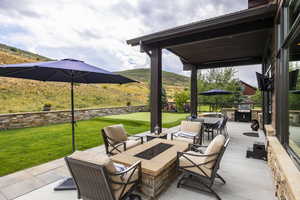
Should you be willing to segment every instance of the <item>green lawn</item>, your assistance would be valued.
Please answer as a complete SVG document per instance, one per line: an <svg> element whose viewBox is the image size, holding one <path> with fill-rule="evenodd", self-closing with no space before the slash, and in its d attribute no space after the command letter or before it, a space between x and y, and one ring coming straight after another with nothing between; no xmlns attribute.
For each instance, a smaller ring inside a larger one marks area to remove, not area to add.
<svg viewBox="0 0 300 200"><path fill-rule="evenodd" d="M0 176L2 176L19 170L27 168L59 158L63 157L71 153L71 128L69 123L66 124L52 125L40 127L29 128L0 131L0 158L1 162L0 169ZM76 145L78 150L83 150L103 144L102 137L100 137L100 129L106 126L119 123L125 124L124 125L129 134L135 134L149 130L149 122L150 114L146 112L100 117L84 121L78 121L76 129ZM185 118L188 114L172 113L163 113L163 127L168 128L179 124L181 120Z"/></svg>

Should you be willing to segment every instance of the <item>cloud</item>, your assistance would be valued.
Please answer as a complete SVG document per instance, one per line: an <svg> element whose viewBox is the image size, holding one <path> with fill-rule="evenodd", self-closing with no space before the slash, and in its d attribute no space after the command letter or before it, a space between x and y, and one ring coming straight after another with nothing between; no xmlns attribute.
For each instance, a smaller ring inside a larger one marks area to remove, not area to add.
<svg viewBox="0 0 300 200"><path fill-rule="evenodd" d="M8 16L15 17L38 17L40 16L29 7L28 6L30 2L31 1L26 0L22 0L22 4L20 4L20 1L4 0L0 0L0 12Z"/></svg>
<svg viewBox="0 0 300 200"><path fill-rule="evenodd" d="M162 1L144 0L113 0L107 1L91 0L87 1L81 0L53 0L49 1L31 0L20 0L16 1L8 0L0 0L0 42L28 50L52 58L74 58L84 60L89 63L103 67L109 70L115 71L128 69L149 67L149 59L147 55L139 52L139 48L135 47L131 47L126 44L126 40L146 34L205 19L247 8L247 0L166 0ZM163 50L163 64L164 70L171 71L188 75L188 72L183 72L181 63L177 57L169 52ZM243 77L248 74L242 70L239 76Z"/></svg>

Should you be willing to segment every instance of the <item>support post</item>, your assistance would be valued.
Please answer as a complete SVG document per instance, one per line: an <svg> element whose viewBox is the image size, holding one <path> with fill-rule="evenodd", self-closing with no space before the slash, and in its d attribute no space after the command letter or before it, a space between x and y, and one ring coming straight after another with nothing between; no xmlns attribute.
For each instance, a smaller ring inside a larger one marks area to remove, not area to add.
<svg viewBox="0 0 300 200"><path fill-rule="evenodd" d="M76 147L75 146L75 123L74 108L74 89L73 74L72 75L71 90L71 117L72 133L72 152L75 152Z"/></svg>
<svg viewBox="0 0 300 200"><path fill-rule="evenodd" d="M191 77L190 88L191 86L190 96L191 102L190 100L191 117L197 116L197 111L198 101L197 96L198 98L197 83L197 69L194 65L191 69Z"/></svg>
<svg viewBox="0 0 300 200"><path fill-rule="evenodd" d="M266 122L266 101L265 97L266 91L261 91L262 101L261 100L262 110L262 125L263 127L260 127L264 130L265 130L264 127L265 126ZM261 67L261 71L264 76L265 74L265 66L264 59ZM259 121L259 118L258 119Z"/></svg>
<svg viewBox="0 0 300 200"><path fill-rule="evenodd" d="M161 48L153 48L155 49L151 49L150 60L151 58L151 76L150 99L151 119L151 132L155 132L155 127L158 126L160 130L158 131L161 132L162 124L162 111L161 113L162 105L161 99L162 91L162 52Z"/></svg>

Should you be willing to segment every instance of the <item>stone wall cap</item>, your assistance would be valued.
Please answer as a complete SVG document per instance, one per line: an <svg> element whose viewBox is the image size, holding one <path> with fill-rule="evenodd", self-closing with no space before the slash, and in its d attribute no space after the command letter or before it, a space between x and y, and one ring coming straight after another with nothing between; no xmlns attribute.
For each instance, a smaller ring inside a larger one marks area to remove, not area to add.
<svg viewBox="0 0 300 200"><path fill-rule="evenodd" d="M0 117L11 116L18 115L35 114L42 114L53 113L66 112L70 112L70 110L54 110L52 111L44 111L28 112L12 113L8 113L0 114ZM93 108L77 109L75 109L75 113L77 111L88 111L93 110L110 109L116 109L133 108L144 107L147 105L138 105L134 106L131 106L127 107L129 106L119 107L109 107Z"/></svg>

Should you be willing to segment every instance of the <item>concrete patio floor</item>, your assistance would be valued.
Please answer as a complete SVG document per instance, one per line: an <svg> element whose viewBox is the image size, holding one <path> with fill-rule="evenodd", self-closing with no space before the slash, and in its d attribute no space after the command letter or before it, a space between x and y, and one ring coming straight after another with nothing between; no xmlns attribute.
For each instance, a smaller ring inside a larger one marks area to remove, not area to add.
<svg viewBox="0 0 300 200"><path fill-rule="evenodd" d="M258 199L269 200L275 200L275 190L272 181L271 173L265 161L253 159L247 159L245 155L247 148L255 141L264 141L264 136L261 131L259 138L243 136L242 133L251 131L249 123L244 123L228 122L228 130L231 137L231 141L222 161L219 174L228 182L224 185L217 181L214 187L215 191L220 195L223 200L254 200ZM53 189L64 177L68 177L69 173L62 158L54 161L38 166L8 175L0 178L0 200L8 200L12 199L23 200L73 200L77 199L76 191L66 191L54 192ZM216 198L208 194L183 188L176 188L176 180L172 185L157 198L163 200L171 199L173 200L190 199L200 199L207 200ZM104 153L104 145L87 150ZM177 127L167 130L171 132L177 129Z"/></svg>

